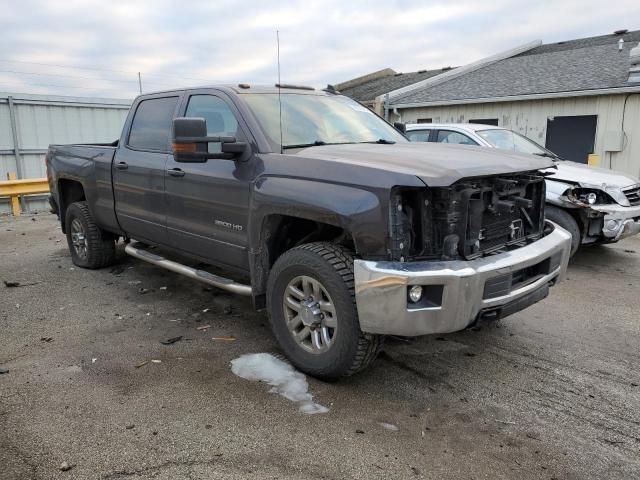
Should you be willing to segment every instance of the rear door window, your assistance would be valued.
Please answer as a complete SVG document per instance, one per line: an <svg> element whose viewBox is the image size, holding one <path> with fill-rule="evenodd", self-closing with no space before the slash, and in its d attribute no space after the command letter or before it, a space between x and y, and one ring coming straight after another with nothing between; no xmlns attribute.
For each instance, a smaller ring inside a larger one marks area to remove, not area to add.
<svg viewBox="0 0 640 480"><path fill-rule="evenodd" d="M412 130L407 132L406 134L410 140L416 142L428 142L431 131L432 130Z"/></svg>
<svg viewBox="0 0 640 480"><path fill-rule="evenodd" d="M476 142L466 135L459 132L448 130L439 130L436 141L440 143L458 144L469 145L478 145Z"/></svg>
<svg viewBox="0 0 640 480"><path fill-rule="evenodd" d="M172 122L178 99L178 96L174 97L156 98L145 100L139 103L134 117L132 123L128 141L128 145L131 149L150 151L165 152L169 152L169 141Z"/></svg>

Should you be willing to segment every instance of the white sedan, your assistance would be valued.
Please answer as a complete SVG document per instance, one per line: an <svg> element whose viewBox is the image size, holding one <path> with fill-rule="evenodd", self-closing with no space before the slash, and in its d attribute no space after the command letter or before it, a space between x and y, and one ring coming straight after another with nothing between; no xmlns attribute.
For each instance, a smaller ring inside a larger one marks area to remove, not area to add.
<svg viewBox="0 0 640 480"><path fill-rule="evenodd" d="M571 233L573 238L572 256L582 244L611 243L628 236L640 233L640 180L624 173L606 169L591 167L580 163L564 160L526 137L510 130L490 125L474 124L406 124L406 134L411 141L445 143L471 145L515 151L553 158L557 168L547 172L546 187L546 217L559 224Z"/></svg>

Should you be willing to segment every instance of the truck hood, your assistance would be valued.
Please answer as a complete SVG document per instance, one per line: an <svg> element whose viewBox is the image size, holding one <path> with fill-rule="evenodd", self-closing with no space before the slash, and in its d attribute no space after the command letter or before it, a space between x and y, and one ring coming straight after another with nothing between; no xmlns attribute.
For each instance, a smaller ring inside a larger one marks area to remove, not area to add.
<svg viewBox="0 0 640 480"><path fill-rule="evenodd" d="M449 145L434 143L408 143L386 144L359 144L329 145L309 147L299 151L298 155L322 160L359 165L401 173L415 175L429 186L448 186L463 178L513 173L551 168L555 165L550 159L531 155L492 149L482 149L475 146Z"/></svg>
<svg viewBox="0 0 640 480"><path fill-rule="evenodd" d="M556 169L549 169L551 175L547 177L547 180L556 180L570 183L577 184L581 187L594 187L604 189L611 187L625 188L633 185L640 184L640 180L630 175L617 171L594 167L570 161L558 161L556 164Z"/></svg>

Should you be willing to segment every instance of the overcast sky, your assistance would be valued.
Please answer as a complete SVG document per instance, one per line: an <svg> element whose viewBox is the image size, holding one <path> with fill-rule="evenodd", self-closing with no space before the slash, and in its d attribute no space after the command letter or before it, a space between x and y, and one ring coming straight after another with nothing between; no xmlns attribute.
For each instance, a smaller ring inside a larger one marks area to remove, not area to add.
<svg viewBox="0 0 640 480"><path fill-rule="evenodd" d="M551 42L609 33L621 28L640 29L640 0L516 1L499 0L473 1L355 1L343 0L311 1L210 0L206 1L130 0L0 0L0 91L128 98L138 93L137 72L142 72L143 92L179 86L244 82L273 84L276 80L276 30L280 30L282 82L321 85L336 83L386 67L402 72L461 65L536 39Z"/></svg>

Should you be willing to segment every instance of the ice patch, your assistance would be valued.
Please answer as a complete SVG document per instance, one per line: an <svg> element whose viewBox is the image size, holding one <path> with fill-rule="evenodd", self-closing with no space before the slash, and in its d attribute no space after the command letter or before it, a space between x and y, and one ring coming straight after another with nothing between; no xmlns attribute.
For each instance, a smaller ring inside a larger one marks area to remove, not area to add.
<svg viewBox="0 0 640 480"><path fill-rule="evenodd" d="M272 386L270 392L277 393L291 401L298 403L300 411L306 414L327 413L329 409L312 401L313 397L308 391L308 385L305 375L297 371L289 364L267 353L260 353L256 354L245 354L231 361L232 372L242 378L254 381L263 381Z"/></svg>
<svg viewBox="0 0 640 480"><path fill-rule="evenodd" d="M397 431L400 429L396 425L384 422L379 422L379 425L388 430L393 431Z"/></svg>

